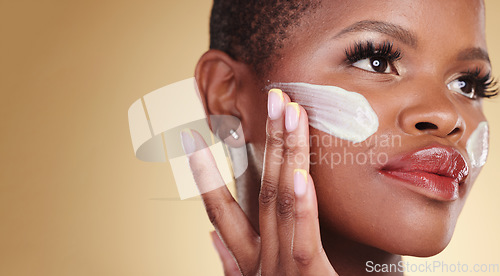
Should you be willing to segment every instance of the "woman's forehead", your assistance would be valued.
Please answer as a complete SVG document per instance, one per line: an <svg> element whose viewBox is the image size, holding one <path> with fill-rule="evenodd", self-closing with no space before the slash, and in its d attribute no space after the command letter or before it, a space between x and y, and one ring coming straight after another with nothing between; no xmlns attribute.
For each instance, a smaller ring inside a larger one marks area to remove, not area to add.
<svg viewBox="0 0 500 276"><path fill-rule="evenodd" d="M319 31L323 30L331 32L341 32L353 24L358 30L368 26L354 25L360 21L374 21L385 22L409 31L416 37L423 39L427 38L454 39L466 38L468 41L473 40L484 44L484 28L485 24L484 15L484 3L480 0L463 0L447 1L413 0L409 1L399 0L374 1L370 0L354 0L352 1L322 1L321 6L312 16L303 18L309 22L301 25L311 28L315 28ZM309 29L308 33L315 33Z"/></svg>
<svg viewBox="0 0 500 276"><path fill-rule="evenodd" d="M435 1L425 0L414 0L410 1L398 0L375 1L369 0L355 0L351 1L322 1L320 7L313 13L302 18L298 28L292 30L281 51L282 61L292 62L300 56L318 54L319 48L332 48L344 47L354 41L365 41L375 39L380 41L387 40L391 43L397 43L397 47L411 48L414 53L422 57L430 58L435 61L442 60L443 64L457 60L465 55L474 54L475 58L479 57L489 63L486 44L484 22L484 6L482 1L478 0Z"/></svg>

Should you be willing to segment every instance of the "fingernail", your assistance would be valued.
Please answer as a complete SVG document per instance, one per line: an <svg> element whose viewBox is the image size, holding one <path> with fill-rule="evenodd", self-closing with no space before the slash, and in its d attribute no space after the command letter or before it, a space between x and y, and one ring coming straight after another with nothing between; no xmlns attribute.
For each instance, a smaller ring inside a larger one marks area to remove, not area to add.
<svg viewBox="0 0 500 276"><path fill-rule="evenodd" d="M195 142L194 137L190 129L182 129L180 133L181 139L181 143L185 154L189 154L193 153L196 149L196 145Z"/></svg>
<svg viewBox="0 0 500 276"><path fill-rule="evenodd" d="M286 129L289 133L293 131L297 128L298 124L300 111L299 107L297 103L288 103L286 104L285 125Z"/></svg>
<svg viewBox="0 0 500 276"><path fill-rule="evenodd" d="M268 115L271 120L279 119L282 115L283 111L284 100L282 92L280 89L271 89L268 94Z"/></svg>
<svg viewBox="0 0 500 276"><path fill-rule="evenodd" d="M294 190L296 195L299 196L303 196L306 192L308 177L308 175L306 171L302 169L295 169L294 172Z"/></svg>

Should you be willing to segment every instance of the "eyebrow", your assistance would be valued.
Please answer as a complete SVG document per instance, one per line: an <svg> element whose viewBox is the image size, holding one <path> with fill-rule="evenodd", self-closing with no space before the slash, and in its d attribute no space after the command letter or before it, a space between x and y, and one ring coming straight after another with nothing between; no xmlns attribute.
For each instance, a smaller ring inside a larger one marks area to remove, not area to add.
<svg viewBox="0 0 500 276"><path fill-rule="evenodd" d="M363 20L355 23L345 28L333 37L336 39L346 34L350 33L367 31L376 32L388 35L416 49L418 40L415 34L408 30L398 25L386 22L380 21L367 20Z"/></svg>
<svg viewBox="0 0 500 276"><path fill-rule="evenodd" d="M457 58L459 60L483 60L489 63L490 63L490 59L488 54L487 51L482 48L478 47L473 47L465 49L458 53Z"/></svg>

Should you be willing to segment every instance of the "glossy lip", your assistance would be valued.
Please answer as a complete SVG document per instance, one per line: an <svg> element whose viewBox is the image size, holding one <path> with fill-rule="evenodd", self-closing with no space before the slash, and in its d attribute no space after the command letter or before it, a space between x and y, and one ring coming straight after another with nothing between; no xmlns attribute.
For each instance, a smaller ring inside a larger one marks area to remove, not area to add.
<svg viewBox="0 0 500 276"><path fill-rule="evenodd" d="M380 171L383 175L399 180L405 184L409 184L408 187L414 191L432 199L443 201L453 201L457 199L459 195L460 184L464 182L469 172L467 163L462 155L455 148L439 145L435 145L405 154L401 156L391 159Z"/></svg>

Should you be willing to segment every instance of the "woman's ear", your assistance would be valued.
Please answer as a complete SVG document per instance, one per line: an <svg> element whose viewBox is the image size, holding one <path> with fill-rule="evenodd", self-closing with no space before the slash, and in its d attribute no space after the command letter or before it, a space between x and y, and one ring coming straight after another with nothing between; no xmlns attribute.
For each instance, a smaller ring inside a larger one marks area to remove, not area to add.
<svg viewBox="0 0 500 276"><path fill-rule="evenodd" d="M196 67L195 77L201 99L208 119L208 123L213 133L223 140L230 138L237 139L242 136L241 127L242 114L237 105L238 91L238 84L242 83L241 80L249 77L244 75L247 70L247 65L233 59L224 52L217 50L208 50L200 59Z"/></svg>

